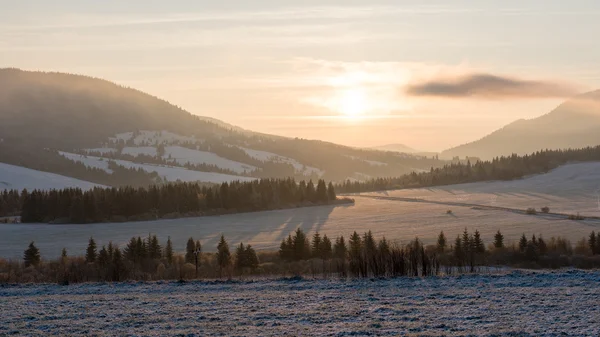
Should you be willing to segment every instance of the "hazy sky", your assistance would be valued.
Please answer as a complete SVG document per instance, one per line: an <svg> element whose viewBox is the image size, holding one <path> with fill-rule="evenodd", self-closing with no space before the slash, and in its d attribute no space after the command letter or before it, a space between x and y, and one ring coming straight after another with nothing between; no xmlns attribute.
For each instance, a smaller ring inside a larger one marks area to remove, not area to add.
<svg viewBox="0 0 600 337"><path fill-rule="evenodd" d="M0 67L15 67L32 70L61 71L100 77L156 95L199 115L210 116L252 130L289 136L322 139L360 147L400 142L422 150L440 150L476 139L516 119L536 117L549 111L564 98L576 92L600 88L600 1L533 0L529 1L309 1L203 1L123 0L99 1L67 0L0 0Z"/></svg>

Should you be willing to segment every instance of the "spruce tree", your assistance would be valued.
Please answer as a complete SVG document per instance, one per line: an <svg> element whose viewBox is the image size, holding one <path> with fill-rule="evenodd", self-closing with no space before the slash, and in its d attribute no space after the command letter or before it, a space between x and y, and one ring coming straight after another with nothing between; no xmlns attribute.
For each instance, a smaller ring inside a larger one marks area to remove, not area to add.
<svg viewBox="0 0 600 337"><path fill-rule="evenodd" d="M481 254L485 252L485 246L481 238L480 234L478 230L475 230L473 237L473 248L475 253L480 254Z"/></svg>
<svg viewBox="0 0 600 337"><path fill-rule="evenodd" d="M114 247L113 253L112 266L112 277L113 281L117 281L117 282L123 279L125 271L125 267L122 256L121 251L118 247Z"/></svg>
<svg viewBox="0 0 600 337"><path fill-rule="evenodd" d="M187 242L186 247L185 262L188 263L194 264L195 262L195 257L194 252L196 247L195 246L194 238L190 237Z"/></svg>
<svg viewBox="0 0 600 337"><path fill-rule="evenodd" d="M438 236L437 243L437 249L438 253L443 253L445 250L447 245L447 241L443 231L442 230Z"/></svg>
<svg viewBox="0 0 600 337"><path fill-rule="evenodd" d="M137 241L135 237L132 237L124 249L123 253L125 258L126 259L130 261L135 263L139 261L137 260L138 254ZM116 250L116 249L113 248L113 257Z"/></svg>
<svg viewBox="0 0 600 337"><path fill-rule="evenodd" d="M24 255L24 261L25 267L33 266L37 266L40 262L41 259L39 251L37 247L35 246L33 241L31 241L29 245L27 250L25 250Z"/></svg>
<svg viewBox="0 0 600 337"><path fill-rule="evenodd" d="M520 252L524 253L527 247L528 241L524 233L520 239L519 244L519 248Z"/></svg>
<svg viewBox="0 0 600 337"><path fill-rule="evenodd" d="M173 263L174 252L173 251L172 242L169 235L166 245L165 250L165 257L169 265Z"/></svg>
<svg viewBox="0 0 600 337"><path fill-rule="evenodd" d="M101 250L99 251L97 260L99 265L103 267L107 265L108 264L110 260L108 252L105 246L102 246Z"/></svg>
<svg viewBox="0 0 600 337"><path fill-rule="evenodd" d="M316 192L317 195L316 198L318 202L327 202L329 199L328 191L327 190L327 186L324 180L320 179L318 182Z"/></svg>
<svg viewBox="0 0 600 337"><path fill-rule="evenodd" d="M251 269L251 270L255 270L258 266L259 264L259 260L255 250L254 249L251 245L246 245L245 255L247 263L247 267Z"/></svg>
<svg viewBox="0 0 600 337"><path fill-rule="evenodd" d="M63 247L61 253L61 260L65 260L67 257L67 251L65 247Z"/></svg>
<svg viewBox="0 0 600 337"><path fill-rule="evenodd" d="M308 239L302 230L298 228L295 233L293 237L293 260L298 261L304 260L310 258L310 246L308 242Z"/></svg>
<svg viewBox="0 0 600 337"><path fill-rule="evenodd" d="M459 266L463 266L462 265L464 261L464 255L462 241L460 235L457 235L454 246L454 256Z"/></svg>
<svg viewBox="0 0 600 337"><path fill-rule="evenodd" d="M332 256L332 245L331 240L326 236L328 235L324 235L321 241L320 250L320 257L324 260L329 260Z"/></svg>
<svg viewBox="0 0 600 337"><path fill-rule="evenodd" d="M160 245L156 235L152 235L154 236L149 236L148 241L149 241L147 245L148 247L148 257L155 260L158 259L162 256L162 248Z"/></svg>
<svg viewBox="0 0 600 337"><path fill-rule="evenodd" d="M344 237L342 236L341 236L337 238L336 239L333 249L333 254L336 259L345 260L347 255L347 249Z"/></svg>
<svg viewBox="0 0 600 337"><path fill-rule="evenodd" d="M597 252L597 248L598 243L596 240L596 235L594 231L592 231L589 237L588 243L590 250L594 256Z"/></svg>
<svg viewBox="0 0 600 337"><path fill-rule="evenodd" d="M234 266L237 271L241 273L242 273L247 264L246 250L242 242L240 242L240 243L236 250L235 257L235 262Z"/></svg>
<svg viewBox="0 0 600 337"><path fill-rule="evenodd" d="M499 230L498 230L494 237L494 247L498 249L500 249L504 248L504 237Z"/></svg>
<svg viewBox="0 0 600 337"><path fill-rule="evenodd" d="M231 262L231 255L228 244L224 237L224 235L221 235L221 237L217 247L217 262L219 266L219 270L220 276L221 278L223 269L225 269L230 266Z"/></svg>
<svg viewBox="0 0 600 337"><path fill-rule="evenodd" d="M330 182L328 186L327 191L329 201L335 201L337 197L336 194L334 186L332 182Z"/></svg>
<svg viewBox="0 0 600 337"><path fill-rule="evenodd" d="M92 236L90 237L87 249L86 248L86 252L85 259L86 263L92 263L96 261L97 253L97 249L95 241Z"/></svg>
<svg viewBox="0 0 600 337"><path fill-rule="evenodd" d="M321 245L322 243L320 235L317 231L313 236L312 245L311 247L312 255L313 258L320 258L321 256Z"/></svg>

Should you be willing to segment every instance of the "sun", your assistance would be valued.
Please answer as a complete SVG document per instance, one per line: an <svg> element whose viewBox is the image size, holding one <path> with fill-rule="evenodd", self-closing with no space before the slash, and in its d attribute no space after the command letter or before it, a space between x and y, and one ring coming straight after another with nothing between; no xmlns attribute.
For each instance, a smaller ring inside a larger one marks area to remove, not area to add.
<svg viewBox="0 0 600 337"><path fill-rule="evenodd" d="M361 88L350 88L348 89L343 89L338 95L336 102L336 110L344 116L351 118L357 118L365 115L369 108L368 98L366 92Z"/></svg>

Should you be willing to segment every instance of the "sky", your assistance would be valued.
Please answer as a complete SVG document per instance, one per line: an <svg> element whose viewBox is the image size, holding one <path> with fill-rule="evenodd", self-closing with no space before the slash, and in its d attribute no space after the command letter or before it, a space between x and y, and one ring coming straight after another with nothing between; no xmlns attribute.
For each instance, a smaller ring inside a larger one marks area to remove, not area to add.
<svg viewBox="0 0 600 337"><path fill-rule="evenodd" d="M464 1L352 1L290 1L118 0L96 1L72 0L0 0L0 67L14 67L29 70L58 71L99 77L158 96L195 114L213 117L250 130L287 136L324 140L354 146L375 146L393 143L401 143L423 151L438 151L477 139L515 120L543 115L574 94L600 88L600 44L596 43L600 29L600 2L594 0Z"/></svg>

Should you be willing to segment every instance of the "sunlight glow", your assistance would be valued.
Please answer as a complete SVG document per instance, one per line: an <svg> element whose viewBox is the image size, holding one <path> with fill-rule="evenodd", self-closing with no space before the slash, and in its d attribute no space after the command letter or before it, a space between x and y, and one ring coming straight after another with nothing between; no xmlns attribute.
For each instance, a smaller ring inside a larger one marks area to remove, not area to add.
<svg viewBox="0 0 600 337"><path fill-rule="evenodd" d="M367 95L363 89L359 88L352 88L350 89L345 89L340 93L336 100L337 110L342 114L347 117L356 118L365 115L370 108Z"/></svg>

